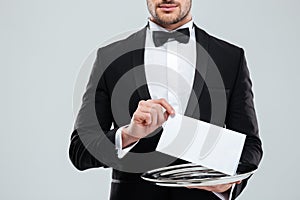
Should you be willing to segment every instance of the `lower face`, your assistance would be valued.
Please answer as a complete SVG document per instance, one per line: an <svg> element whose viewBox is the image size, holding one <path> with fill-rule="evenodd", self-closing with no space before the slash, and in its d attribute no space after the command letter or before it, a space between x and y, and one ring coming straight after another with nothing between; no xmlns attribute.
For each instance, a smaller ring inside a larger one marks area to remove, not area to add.
<svg viewBox="0 0 300 200"><path fill-rule="evenodd" d="M160 24L168 25L175 24L181 21L187 17L190 12L191 8L191 1L193 0L147 0L147 3L148 9L150 13L154 20L158 22Z"/></svg>

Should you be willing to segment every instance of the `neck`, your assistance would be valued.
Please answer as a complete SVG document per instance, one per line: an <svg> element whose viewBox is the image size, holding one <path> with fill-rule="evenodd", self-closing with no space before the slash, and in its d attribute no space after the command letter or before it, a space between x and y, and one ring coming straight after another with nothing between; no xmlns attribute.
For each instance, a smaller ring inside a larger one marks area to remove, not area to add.
<svg viewBox="0 0 300 200"><path fill-rule="evenodd" d="M156 21L152 16L150 19L151 21L166 29L170 31L173 30L177 29L178 28L192 20L192 18L191 14L188 14L185 18L178 22L174 24L161 24Z"/></svg>

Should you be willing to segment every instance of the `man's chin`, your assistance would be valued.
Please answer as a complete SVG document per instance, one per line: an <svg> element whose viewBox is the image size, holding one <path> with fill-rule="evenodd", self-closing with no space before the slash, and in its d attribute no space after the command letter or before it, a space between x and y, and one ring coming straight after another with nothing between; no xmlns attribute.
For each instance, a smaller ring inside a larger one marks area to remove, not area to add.
<svg viewBox="0 0 300 200"><path fill-rule="evenodd" d="M158 18L158 20L161 24L168 25L176 24L178 21L178 19L173 17L161 17L163 18Z"/></svg>

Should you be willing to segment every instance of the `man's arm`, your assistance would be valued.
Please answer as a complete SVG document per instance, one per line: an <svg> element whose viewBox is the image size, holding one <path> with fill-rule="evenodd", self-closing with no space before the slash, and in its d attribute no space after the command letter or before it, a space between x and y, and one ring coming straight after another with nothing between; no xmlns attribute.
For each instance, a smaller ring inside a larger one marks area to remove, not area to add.
<svg viewBox="0 0 300 200"><path fill-rule="evenodd" d="M109 157L114 158L116 153L111 149L104 149L104 143L108 139L112 145L115 141L115 135L118 127L112 130L110 130L113 121L110 103L110 99L104 76L100 77L103 72L102 64L100 60L100 48L97 53L97 57L92 70L87 87L82 100L82 104L76 119L73 132L71 136L71 141L69 151L69 157L75 167L80 170L85 170L91 168L107 166L107 162L106 164L102 162L105 158L106 162Z"/></svg>
<svg viewBox="0 0 300 200"><path fill-rule="evenodd" d="M263 152L262 149L262 144L259 136L258 125L254 105L253 99L252 84L249 73L243 49L241 50L240 63L238 74L230 97L228 107L226 119L226 128L246 134L246 139L240 162L244 164L258 166L262 157ZM234 199L240 194L247 184L247 180L243 180L241 184L237 184L233 192L232 199Z"/></svg>

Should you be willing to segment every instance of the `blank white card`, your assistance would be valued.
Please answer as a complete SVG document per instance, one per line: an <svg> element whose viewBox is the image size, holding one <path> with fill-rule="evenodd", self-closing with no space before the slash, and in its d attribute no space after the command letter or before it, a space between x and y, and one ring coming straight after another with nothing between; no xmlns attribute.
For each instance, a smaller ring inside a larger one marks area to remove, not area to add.
<svg viewBox="0 0 300 200"><path fill-rule="evenodd" d="M211 169L230 175L234 175L236 172L243 148L246 136L246 135L220 127L201 121L178 114L173 117L170 117L164 125L164 129L156 150L169 155L194 163L198 164Z"/></svg>

